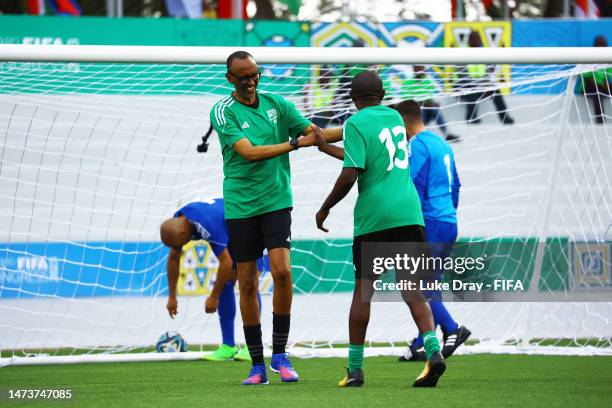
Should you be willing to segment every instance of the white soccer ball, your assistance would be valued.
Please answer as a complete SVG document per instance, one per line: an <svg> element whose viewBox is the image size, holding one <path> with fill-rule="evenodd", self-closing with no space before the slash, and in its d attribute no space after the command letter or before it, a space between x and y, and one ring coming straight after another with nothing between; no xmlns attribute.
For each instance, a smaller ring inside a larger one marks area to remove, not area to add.
<svg viewBox="0 0 612 408"><path fill-rule="evenodd" d="M156 351L161 353L178 352L186 352L188 347L187 343L182 337L179 333L172 331L168 331L161 335L156 344Z"/></svg>

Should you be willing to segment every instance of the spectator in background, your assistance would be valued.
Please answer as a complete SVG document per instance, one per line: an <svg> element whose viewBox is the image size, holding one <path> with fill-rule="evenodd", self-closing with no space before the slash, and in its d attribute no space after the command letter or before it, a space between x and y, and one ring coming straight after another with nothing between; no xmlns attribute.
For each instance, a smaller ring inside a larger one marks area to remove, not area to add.
<svg viewBox="0 0 612 408"><path fill-rule="evenodd" d="M351 115L353 111L353 103L349 95L352 78L360 73L368 70L367 66L363 64L346 64L344 65L340 65L338 71L340 75L339 84L334 97L333 106L340 109L338 120L340 124L343 124ZM360 39L355 39L353 42L352 47L357 48L365 47L365 42Z"/></svg>
<svg viewBox="0 0 612 408"><path fill-rule="evenodd" d="M514 119L507 113L507 107L503 98L498 89L486 91L472 91L472 88L479 88L490 87L494 85L496 81L494 77L495 73L495 67L482 64L471 64L466 66L466 71L460 73L459 83L465 94L461 96L461 99L467 102L466 107L466 121L471 124L477 124L481 122L478 116L478 104L483 100L492 97L499 119L501 123L510 125L514 123ZM483 45L479 33L473 30L469 36L468 43L470 47L482 47Z"/></svg>
<svg viewBox="0 0 612 408"><path fill-rule="evenodd" d="M304 93L304 102L308 111L312 112L308 118L315 125L322 128L326 128L330 122L334 121L334 115L336 114L332 109L335 92L339 85L338 79L334 77L333 72L329 66L323 64L318 73L313 76Z"/></svg>
<svg viewBox="0 0 612 408"><path fill-rule="evenodd" d="M612 80L612 68L608 68L589 72L581 73L581 81L579 85L579 91L584 93L586 97L590 100L593 108L595 122L603 125L605 116L604 107L605 100L611 98ZM600 35L595 38L593 47L607 47L608 45L606 38Z"/></svg>
<svg viewBox="0 0 612 408"><path fill-rule="evenodd" d="M440 104L433 99L438 93L438 88L435 82L428 74L425 67L421 65L415 65L413 68L414 75L403 82L400 92L402 99L409 99L419 101L423 117L424 124L427 124L434 120L445 138L449 142L453 142L461 140L459 136L449 133L447 125L441 110Z"/></svg>

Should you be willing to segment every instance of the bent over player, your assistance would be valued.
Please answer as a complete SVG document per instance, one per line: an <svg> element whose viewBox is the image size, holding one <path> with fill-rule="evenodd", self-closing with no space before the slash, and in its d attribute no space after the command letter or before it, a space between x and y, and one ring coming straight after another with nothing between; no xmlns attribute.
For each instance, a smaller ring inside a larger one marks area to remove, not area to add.
<svg viewBox="0 0 612 408"><path fill-rule="evenodd" d="M218 308L222 337L222 345L212 353L204 356L204 360L221 361L233 359L238 360L250 361L247 347L237 351L234 335L234 323L236 308L234 289L236 278L236 272L233 266L233 261L227 247L228 239L224 216L224 199L218 198L203 202L192 202L180 208L173 216L162 223L160 228L161 240L170 250L167 263L168 283L169 291L167 306L168 314L173 318L177 314L178 304L176 293L177 285L180 269L180 259L183 246L192 240L204 240L208 242L213 252L219 261L219 265L214 285L205 303L205 313L214 313Z"/></svg>

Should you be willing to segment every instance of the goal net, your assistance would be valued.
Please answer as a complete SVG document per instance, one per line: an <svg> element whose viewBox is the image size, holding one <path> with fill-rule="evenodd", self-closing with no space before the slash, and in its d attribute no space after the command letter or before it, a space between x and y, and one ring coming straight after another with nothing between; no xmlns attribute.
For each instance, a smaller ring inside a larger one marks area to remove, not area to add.
<svg viewBox="0 0 612 408"><path fill-rule="evenodd" d="M174 320L167 315L167 249L160 243L159 224L184 204L222 195L222 157L215 133L210 137L208 152L201 154L195 150L209 127L209 111L216 101L232 93L223 59L198 63L172 63L170 49L161 63L107 62L82 62L78 52L69 61L10 59L0 52L0 349L3 364L42 360L41 356L94 355L150 350L163 331L178 330L191 346L220 343L218 315L205 315L203 302L214 279L216 261L204 243L192 243L185 248L179 285L179 313ZM259 89L285 96L312 122L324 127L340 126L355 110L347 94L351 77L362 70L377 70L386 88L385 105L412 98L421 102L428 128L456 142L452 144L462 185L458 211L459 239L454 256L486 255L486 277L502 281L521 281L525 289L515 297L493 292L447 291L444 298L455 319L472 331L472 343L457 352L608 354L612 353L612 122L610 101L611 63L557 64L553 61L481 63L419 61L407 54L403 62L380 64L374 56L355 62L355 49L335 50L335 60L316 60L317 49L302 49L312 63L289 64L280 50L277 63L263 62ZM336 345L348 343L348 312L354 284L351 247L356 188L330 213L327 235L316 229L314 216L341 170L341 163L310 148L291 153L293 197L292 259L294 294L290 343L295 354L313 356L334 354ZM398 354L417 331L405 304L395 302L373 302L367 344L388 346L373 352ZM265 270L261 278L264 342L271 344L271 279ZM237 343L243 342L239 311L235 322Z"/></svg>

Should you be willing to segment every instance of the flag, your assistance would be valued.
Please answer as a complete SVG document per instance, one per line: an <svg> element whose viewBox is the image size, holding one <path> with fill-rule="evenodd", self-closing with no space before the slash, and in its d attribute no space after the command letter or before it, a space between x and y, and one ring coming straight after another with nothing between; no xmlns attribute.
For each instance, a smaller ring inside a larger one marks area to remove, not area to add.
<svg viewBox="0 0 612 408"><path fill-rule="evenodd" d="M27 8L28 14L37 15L44 15L45 13L45 1L43 0L27 0Z"/></svg>
<svg viewBox="0 0 612 408"><path fill-rule="evenodd" d="M598 18L600 14L599 9L597 5L594 0L576 0L574 12L575 17L580 18Z"/></svg>
<svg viewBox="0 0 612 408"><path fill-rule="evenodd" d="M81 10L76 0L47 0L50 8L54 14L64 15L81 16Z"/></svg>
<svg viewBox="0 0 612 408"><path fill-rule="evenodd" d="M81 14L81 10L76 0L27 0L27 8L29 14L37 15L41 15L50 14L80 16Z"/></svg>

